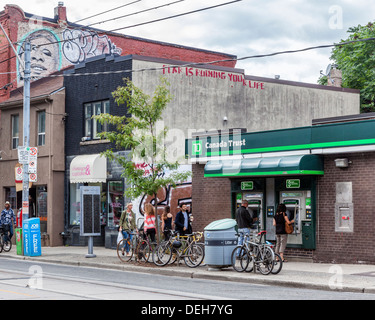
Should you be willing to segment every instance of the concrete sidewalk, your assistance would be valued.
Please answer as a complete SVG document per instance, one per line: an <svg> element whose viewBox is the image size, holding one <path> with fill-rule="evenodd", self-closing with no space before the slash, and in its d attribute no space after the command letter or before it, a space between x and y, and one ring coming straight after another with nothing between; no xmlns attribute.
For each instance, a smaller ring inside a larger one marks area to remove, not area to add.
<svg viewBox="0 0 375 320"><path fill-rule="evenodd" d="M94 253L97 258L85 258L88 251L87 247L42 247L42 256L36 257L26 257L16 255L16 249L13 247L10 253L1 252L0 257L43 262L63 264L85 267L91 267L120 270L131 272L155 273L163 275L178 276L189 278L211 279L227 281L232 281L261 284L288 286L312 289L333 290L351 292L375 293L375 265L319 264L308 262L295 262L291 261L284 263L282 271L276 275L271 274L266 276L259 273L238 273L231 268L227 268L219 270L212 270L205 266L201 266L197 268L190 268L185 266L183 262L178 266L174 264L162 267L158 267L152 263L139 263L133 262L125 263L121 262L117 256L116 251L102 247L94 247Z"/></svg>

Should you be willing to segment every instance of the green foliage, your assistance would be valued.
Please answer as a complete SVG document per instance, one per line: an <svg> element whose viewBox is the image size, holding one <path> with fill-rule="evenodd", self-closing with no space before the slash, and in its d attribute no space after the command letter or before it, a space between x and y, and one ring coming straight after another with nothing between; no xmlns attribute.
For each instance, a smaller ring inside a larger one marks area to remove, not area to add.
<svg viewBox="0 0 375 320"><path fill-rule="evenodd" d="M331 59L338 65L338 69L342 70L343 79L342 86L360 90L361 108L361 112L371 112L375 111L375 40L370 41L359 42L335 47L332 51ZM341 40L340 43L350 41L375 37L375 27L373 23L369 23L365 26L359 25L348 30L349 36L347 40Z"/></svg>
<svg viewBox="0 0 375 320"><path fill-rule="evenodd" d="M167 161L167 154L165 144L165 139L168 129L161 124L162 114L168 104L172 99L169 89L169 84L165 78L161 78L160 83L156 88L152 98L139 89L128 79L124 79L126 85L117 88L112 94L117 104L127 108L128 116L117 116L106 114L102 114L94 117L102 124L107 123L111 125L115 129L111 131L100 133L101 138L107 139L114 143L117 150L130 150L129 157L122 156L110 149L104 152L104 155L111 160L116 160L124 169L123 175L126 179L128 187L125 194L132 199L146 194L155 196L160 188L170 185L175 188L176 183L185 181L190 175L190 172L175 172L179 165L178 161L172 163ZM173 171L166 178L165 171ZM145 169L150 173L145 176Z"/></svg>

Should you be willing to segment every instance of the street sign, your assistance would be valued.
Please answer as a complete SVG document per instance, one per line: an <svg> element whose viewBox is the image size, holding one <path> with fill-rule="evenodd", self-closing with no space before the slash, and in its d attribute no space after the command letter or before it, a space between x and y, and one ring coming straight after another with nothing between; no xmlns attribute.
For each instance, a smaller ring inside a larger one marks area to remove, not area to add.
<svg viewBox="0 0 375 320"><path fill-rule="evenodd" d="M37 172L37 161L35 160L31 160L30 162L29 160L29 165L28 172L31 174L36 174Z"/></svg>
<svg viewBox="0 0 375 320"><path fill-rule="evenodd" d="M23 179L23 170L22 166L16 166L15 169L15 182L18 183L22 183Z"/></svg>
<svg viewBox="0 0 375 320"><path fill-rule="evenodd" d="M29 152L26 147L23 146L19 146L18 149L18 160L20 164L27 164L29 160L28 156L29 154Z"/></svg>
<svg viewBox="0 0 375 320"><path fill-rule="evenodd" d="M29 182L37 182L37 174L35 173L30 173L29 176Z"/></svg>
<svg viewBox="0 0 375 320"><path fill-rule="evenodd" d="M300 188L300 179L289 179L287 180L286 181L286 188Z"/></svg>

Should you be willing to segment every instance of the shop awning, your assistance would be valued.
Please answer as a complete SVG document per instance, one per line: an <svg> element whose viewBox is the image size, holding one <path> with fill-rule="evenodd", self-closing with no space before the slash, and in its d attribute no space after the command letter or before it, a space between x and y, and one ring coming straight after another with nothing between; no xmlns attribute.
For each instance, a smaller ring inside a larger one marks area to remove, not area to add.
<svg viewBox="0 0 375 320"><path fill-rule="evenodd" d="M105 183L107 179L107 162L105 157L98 154L92 155L84 155L75 157L71 163L70 168L70 183Z"/></svg>
<svg viewBox="0 0 375 320"><path fill-rule="evenodd" d="M251 158L236 160L227 160L210 161L205 165L204 172L204 177L230 177L253 176L268 176L291 175L323 175L324 173L323 159L317 155L297 155L295 156L275 157Z"/></svg>

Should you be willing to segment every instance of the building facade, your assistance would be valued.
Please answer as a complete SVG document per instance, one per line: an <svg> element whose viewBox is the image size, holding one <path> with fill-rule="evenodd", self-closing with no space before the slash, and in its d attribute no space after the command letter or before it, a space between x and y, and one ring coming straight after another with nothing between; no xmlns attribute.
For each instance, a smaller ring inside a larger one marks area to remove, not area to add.
<svg viewBox="0 0 375 320"><path fill-rule="evenodd" d="M63 186L65 166L64 161L65 109L65 91L63 85L63 77L58 78L42 79L32 83L31 87L30 128L30 146L38 147L37 168L37 181L30 184L30 198L29 217L39 217L41 221L41 231L44 245L58 246L62 244L60 233L64 231L63 223L64 219L64 200L62 196L64 190ZM10 202L16 214L22 206L22 167L18 162L18 155L17 146L22 145L23 129L23 97L22 90L13 90L8 100L0 104L0 111L2 115L0 122L1 133L0 138L1 154L0 167L0 203Z"/></svg>
<svg viewBox="0 0 375 320"><path fill-rule="evenodd" d="M373 243L375 225L373 219L374 206L372 202L374 171L372 165L375 158L375 114L370 114L315 120L313 126L253 133L240 132L228 132L199 134L187 141L186 150L192 159L194 176L192 191L194 210L205 213L196 217L197 228L205 226L208 222L222 218L235 217L236 211L243 199L249 200L249 208L260 218L254 230L267 230L267 240L275 240L275 230L273 226L273 217L278 204L284 203L291 218L295 220L294 232L288 236L287 255L312 259L316 262L361 263L375 263L374 247L365 243Z"/></svg>

